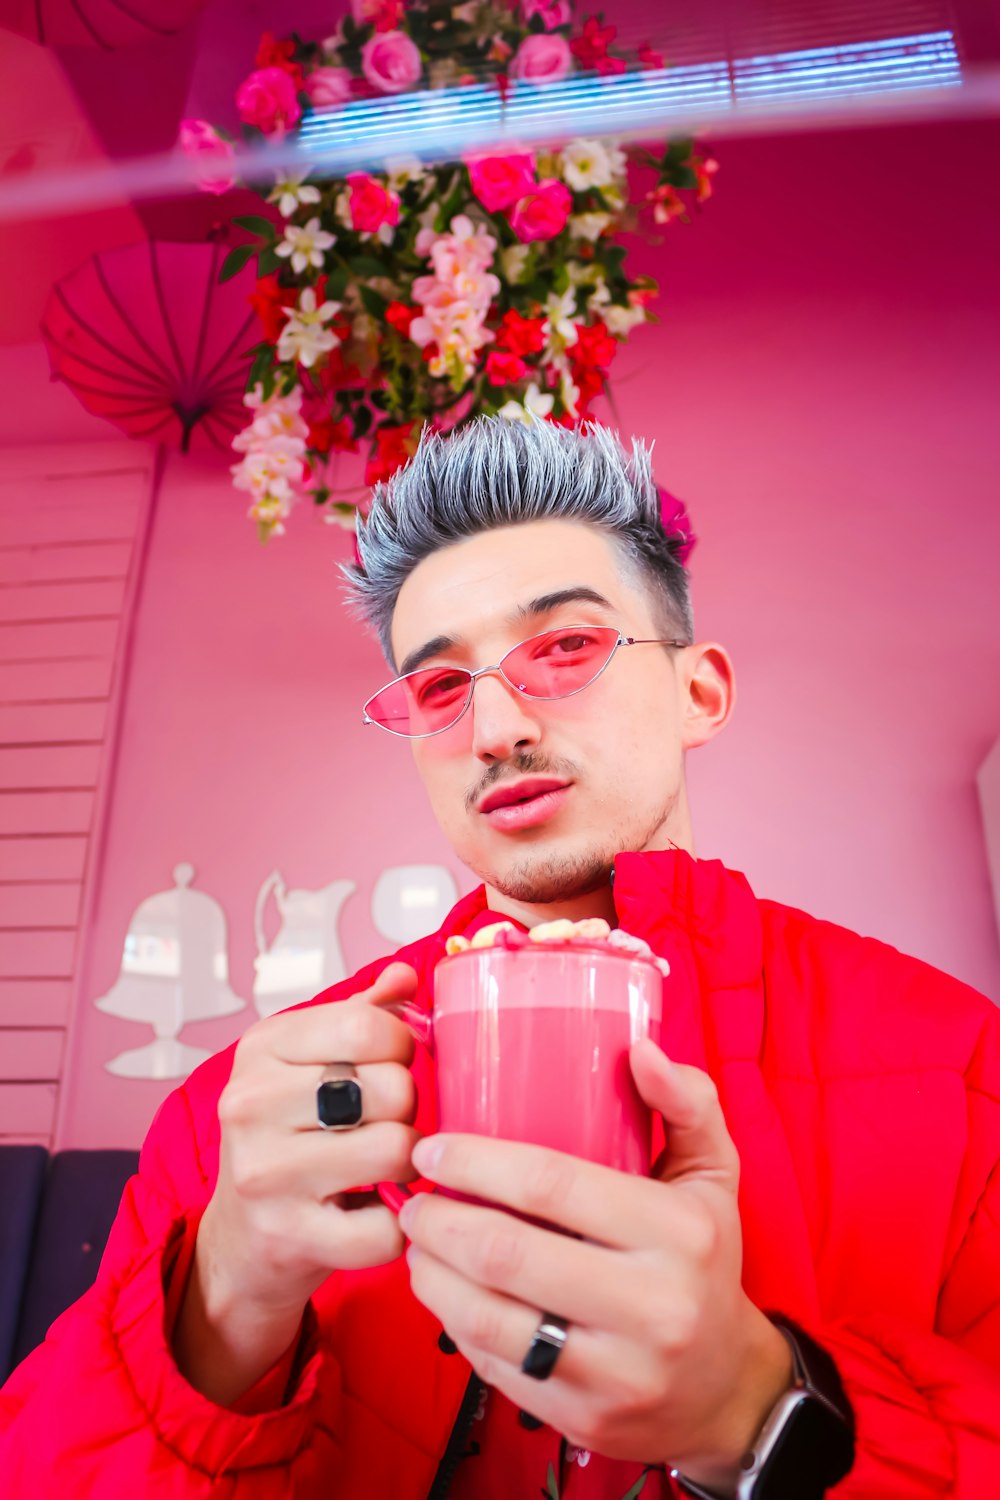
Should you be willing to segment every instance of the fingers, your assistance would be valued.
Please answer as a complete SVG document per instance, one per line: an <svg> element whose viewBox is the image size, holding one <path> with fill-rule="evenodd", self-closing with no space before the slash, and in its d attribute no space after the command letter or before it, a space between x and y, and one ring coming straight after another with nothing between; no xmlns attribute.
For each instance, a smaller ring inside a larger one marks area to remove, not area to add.
<svg viewBox="0 0 1000 1500"><path fill-rule="evenodd" d="M316 1093L322 1078L322 1069L280 1065L270 1067L263 1072L246 1070L233 1075L220 1099L219 1118L224 1128L260 1129L268 1131L320 1131ZM411 1125L416 1113L417 1093L412 1074L398 1062L363 1064L356 1069L362 1095L362 1124L382 1120L397 1120Z"/></svg>
<svg viewBox="0 0 1000 1500"><path fill-rule="evenodd" d="M663 1225L670 1212L661 1184L542 1147L471 1135L441 1134L420 1143L414 1163L426 1178L469 1197L481 1198L488 1189L488 1199L534 1219L553 1224L602 1245L628 1249L657 1244L663 1236Z"/></svg>
<svg viewBox="0 0 1000 1500"><path fill-rule="evenodd" d="M618 1252L526 1223L506 1213L457 1202L442 1196L421 1194L405 1205L400 1218L404 1229L417 1251L424 1251L469 1283L536 1308L550 1309L578 1325L619 1334L640 1343L647 1339L651 1325L680 1320L683 1298L676 1295L688 1283L685 1255L698 1247L684 1240L693 1240L686 1204L674 1205L676 1243L650 1252L629 1253L626 1263Z"/></svg>
<svg viewBox="0 0 1000 1500"><path fill-rule="evenodd" d="M417 1179L410 1157L417 1133L411 1127L386 1119L360 1129L333 1134L318 1131L302 1133L292 1138L280 1137L255 1141L247 1151L237 1149L231 1171L241 1199L249 1206L270 1201L297 1199L321 1203L351 1190L384 1180L407 1182Z"/></svg>
<svg viewBox="0 0 1000 1500"><path fill-rule="evenodd" d="M722 1183L735 1191L739 1175L739 1157L726 1124L715 1083L703 1069L671 1062L653 1041L645 1040L634 1045L630 1054L630 1062L637 1089L646 1103L662 1115L666 1131L667 1146L659 1176L666 1181L676 1181L682 1177L698 1176Z"/></svg>
<svg viewBox="0 0 1000 1500"><path fill-rule="evenodd" d="M396 963L389 965L369 989L344 1000L278 1013L248 1029L237 1048L237 1064L253 1062L265 1057L292 1064L309 1064L321 1067L336 1061L358 1063L392 1061L408 1065L412 1060L415 1043L407 1026L390 1012L378 1007L388 999L410 999L416 986L416 973L407 965Z"/></svg>

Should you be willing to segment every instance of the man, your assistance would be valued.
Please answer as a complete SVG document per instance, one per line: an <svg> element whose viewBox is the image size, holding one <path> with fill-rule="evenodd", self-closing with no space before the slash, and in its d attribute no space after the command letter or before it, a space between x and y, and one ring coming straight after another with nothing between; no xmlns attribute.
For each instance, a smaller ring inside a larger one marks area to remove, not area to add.
<svg viewBox="0 0 1000 1500"><path fill-rule="evenodd" d="M1000 1017L984 997L892 949L753 896L742 877L695 858L684 757L723 729L733 708L733 666L721 645L694 642L685 574L659 524L647 453L627 458L611 435L492 420L423 444L409 468L376 494L351 580L396 675L366 706L368 719L409 742L436 816L458 855L484 880L435 934L294 1011L266 1019L196 1073L162 1106L126 1194L96 1283L12 1378L0 1400L7 1493L371 1497L563 1495L578 1500L675 1493L805 1500L815 1496L994 1499L1000 1457ZM473 933L501 915L527 928L555 916L602 916L647 940L671 965L661 1044L638 1043L629 1059L638 1091L663 1120L666 1150L647 1179L509 1141L430 1134L431 1069L388 1004L415 996L424 1005L447 936ZM422 1194L396 1216L364 1185L420 1176L530 1216ZM574 661L587 641L588 669L568 668L562 695L541 692L534 663L554 650ZM347 1107L334 1133L322 1129L316 1100L334 1062Z"/></svg>

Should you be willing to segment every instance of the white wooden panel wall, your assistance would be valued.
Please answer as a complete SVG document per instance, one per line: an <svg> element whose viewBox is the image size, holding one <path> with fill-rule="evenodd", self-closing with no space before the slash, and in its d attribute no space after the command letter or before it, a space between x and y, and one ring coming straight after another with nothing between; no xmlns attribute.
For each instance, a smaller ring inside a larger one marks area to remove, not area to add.
<svg viewBox="0 0 1000 1500"><path fill-rule="evenodd" d="M130 625L150 512L153 454L141 446L112 445L5 454L0 489L0 1140L52 1142L92 879Z"/></svg>

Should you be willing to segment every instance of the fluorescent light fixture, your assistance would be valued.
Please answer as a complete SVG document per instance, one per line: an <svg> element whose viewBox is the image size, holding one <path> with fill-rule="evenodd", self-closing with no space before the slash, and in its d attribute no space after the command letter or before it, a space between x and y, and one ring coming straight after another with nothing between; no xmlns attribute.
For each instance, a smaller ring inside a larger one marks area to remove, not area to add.
<svg viewBox="0 0 1000 1500"><path fill-rule="evenodd" d="M961 67L951 30L603 77L585 73L543 86L516 85L504 103L492 82L352 103L336 110L313 112L298 132L296 145L304 157L315 158L331 174L364 164L383 165L386 154L403 149L413 155L439 159L505 140L530 141L591 134L634 134L645 129L655 133L658 119L688 116L696 129L699 116L743 112L788 101L829 100L962 85Z"/></svg>

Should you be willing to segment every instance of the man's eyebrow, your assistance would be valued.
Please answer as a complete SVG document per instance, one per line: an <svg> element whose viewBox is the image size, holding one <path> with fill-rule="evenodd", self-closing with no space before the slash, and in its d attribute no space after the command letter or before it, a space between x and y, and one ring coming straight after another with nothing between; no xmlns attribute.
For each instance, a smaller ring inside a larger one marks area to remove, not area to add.
<svg viewBox="0 0 1000 1500"><path fill-rule="evenodd" d="M615 607L608 599L591 586L574 585L539 596L518 606L509 617L513 623L537 618L567 604L574 603L588 603L613 612ZM400 677L416 670L428 660L443 653L457 649L463 644L460 638L439 635L424 643L406 656L399 669Z"/></svg>

